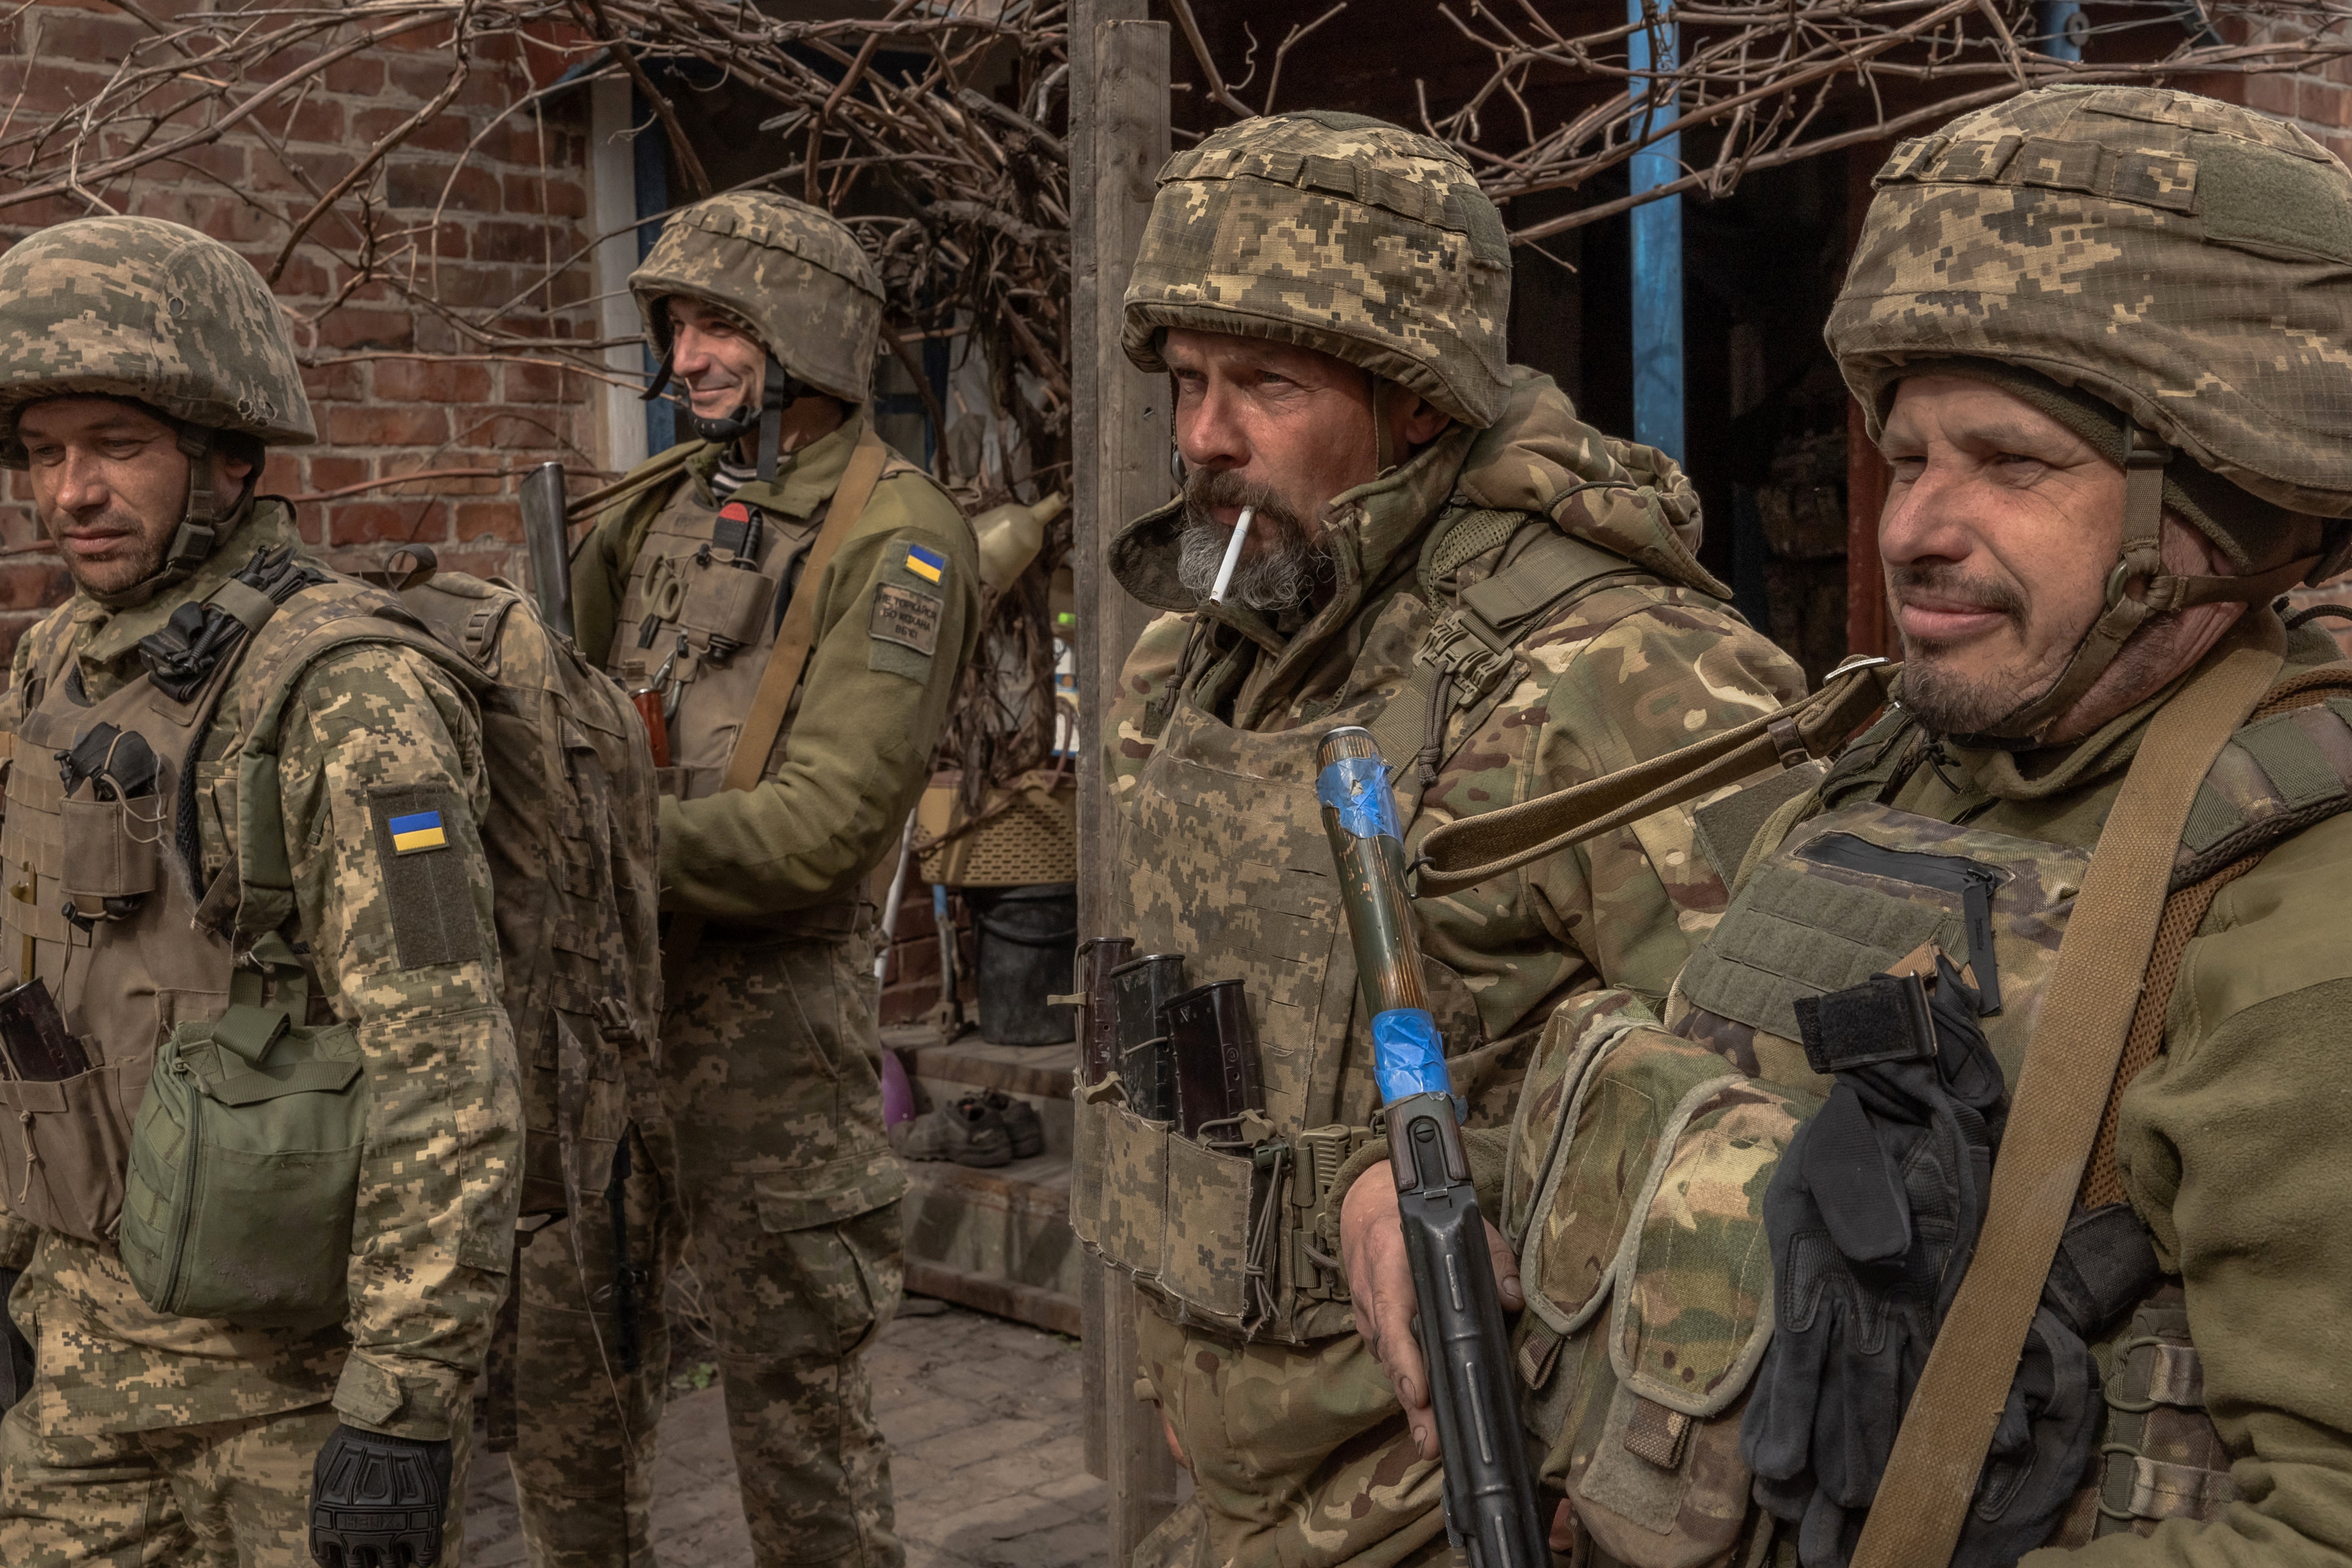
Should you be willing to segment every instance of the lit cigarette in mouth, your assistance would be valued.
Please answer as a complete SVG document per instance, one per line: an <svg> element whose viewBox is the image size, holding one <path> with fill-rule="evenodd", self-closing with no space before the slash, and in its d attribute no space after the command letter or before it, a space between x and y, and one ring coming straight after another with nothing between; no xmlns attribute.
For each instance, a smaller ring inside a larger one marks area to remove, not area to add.
<svg viewBox="0 0 2352 1568"><path fill-rule="evenodd" d="M1245 506L1240 512L1209 597L1211 602L1223 604L1254 517L1255 508Z"/></svg>

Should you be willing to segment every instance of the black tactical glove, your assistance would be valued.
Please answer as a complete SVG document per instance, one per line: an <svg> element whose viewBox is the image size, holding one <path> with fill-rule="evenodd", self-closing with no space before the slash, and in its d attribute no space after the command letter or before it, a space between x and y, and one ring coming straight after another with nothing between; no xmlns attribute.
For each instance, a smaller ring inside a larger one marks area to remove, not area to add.
<svg viewBox="0 0 2352 1568"><path fill-rule="evenodd" d="M382 1435L340 1424L315 1460L309 1549L320 1568L429 1568L439 1560L451 1479L452 1446L448 1439L419 1440Z"/></svg>
<svg viewBox="0 0 2352 1568"><path fill-rule="evenodd" d="M1954 1568L2005 1567L2046 1540L2084 1480L2103 1404L2095 1362L2086 1345L2159 1283L2162 1273L2146 1229L2127 1204L2116 1204L2073 1215L2059 1247L1952 1562Z"/></svg>
<svg viewBox="0 0 2352 1568"><path fill-rule="evenodd" d="M1797 1525L1803 1568L1846 1564L1931 1344L1971 1257L2007 1101L2001 1074L1978 1024L1979 997L1941 956L1932 993L1915 978L1878 976L1860 986L1796 1004L1810 1063L1837 1079L1828 1100L1792 1137L1764 1198L1764 1218L1775 1264L1777 1327L1742 1424L1742 1449L1761 1506Z"/></svg>
<svg viewBox="0 0 2352 1568"><path fill-rule="evenodd" d="M30 1394L35 1368L33 1345L5 1310L5 1302L21 1276L21 1270L0 1268L0 1337L5 1337L5 1349L0 1351L0 1413Z"/></svg>

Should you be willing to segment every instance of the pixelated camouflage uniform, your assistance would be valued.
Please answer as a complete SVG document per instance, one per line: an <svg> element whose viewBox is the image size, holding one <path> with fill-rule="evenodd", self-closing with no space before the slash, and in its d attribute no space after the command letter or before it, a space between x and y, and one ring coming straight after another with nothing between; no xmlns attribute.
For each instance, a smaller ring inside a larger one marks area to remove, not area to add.
<svg viewBox="0 0 2352 1568"><path fill-rule="evenodd" d="M511 586L445 571L420 578L405 546L394 549L380 574L442 643L478 670L492 795L480 831L489 860L502 962L502 992L522 1062L526 1136L514 1287L494 1337L481 1399L488 1452L511 1452L527 1544L538 1564L652 1561L650 1464L630 1462L653 1445L668 1370L667 1323L657 1292L684 1235L675 1145L662 1105L655 1059L659 1024L657 794L643 721L608 678L547 626Z"/></svg>
<svg viewBox="0 0 2352 1568"><path fill-rule="evenodd" d="M478 716L467 689L435 660L396 642L360 642L326 654L299 675L282 732L278 770L301 936L336 1016L357 1024L370 1103L345 1321L316 1331L247 1328L155 1312L138 1297L113 1247L10 1221L0 1261L25 1267L9 1308L37 1346L37 1385L0 1423L0 1558L29 1567L94 1561L142 1542L160 1562L302 1563L311 1461L339 1421L398 1436L454 1440L462 1478L473 1384L505 1289L520 1169L520 1114L510 1030L499 1001L488 877L474 824L487 798ZM78 668L83 691L97 700L145 674L134 644L224 581L257 549L299 543L289 511L261 500L181 588L119 611L79 594L20 643L0 726L14 732L41 676ZM449 853L476 889L476 956L464 962L403 967L372 814L372 795L415 784L446 790ZM200 752L194 784L204 884L236 864L237 715L251 697L233 675ZM449 1550L459 1543L460 1498L450 1509Z"/></svg>
<svg viewBox="0 0 2352 1568"><path fill-rule="evenodd" d="M506 1283L520 1167L520 1113L482 851L475 826L486 793L478 709L460 675L373 589L340 579L303 587L233 648L212 718L157 754L189 759L171 815L166 884L127 919L135 938L70 932L57 904L58 782L52 759L15 744L46 703L149 702L138 644L181 607L215 595L262 549L299 549L291 510L277 500L220 502L206 458L230 431L257 445L310 440L314 432L282 317L256 271L225 246L176 224L109 216L57 226L0 255L0 462L25 463L16 418L26 404L59 394L133 399L171 421L192 470L184 516L159 574L103 601L79 592L20 642L0 717L12 755L0 870L16 894L0 912L14 967L30 958L113 1083L126 1122L165 1030L225 1005L232 955L228 936L282 931L311 971L311 1022L330 1014L354 1030L367 1102L342 1321L310 1331L247 1327L156 1312L141 1300L105 1227L86 1240L12 1212L0 1220L0 1266L23 1268L8 1308L37 1347L36 1384L0 1423L0 1559L29 1567L97 1561L269 1564L304 1562L311 1463L337 1424L453 1445L462 1478L471 1390ZM257 880L238 812L245 789L278 794L283 884ZM432 802L446 837L394 876L387 801ZM184 986L107 995L68 970L68 953L84 972L176 978ZM463 1489L451 1500L446 1550L458 1548Z"/></svg>
<svg viewBox="0 0 2352 1568"><path fill-rule="evenodd" d="M2255 601L2198 668L2265 647L2284 652L2269 693L2207 772L2182 832L2146 994L2170 1000L2134 1033L2077 1205L2127 1201L2149 1231L2165 1279L2092 1342L2096 1422L2088 1474L2032 1564L2323 1563L2352 1556L2352 1405L2341 1379L2315 1372L2346 1331L2352 1268L2337 1215L2350 1148L2340 1100L2342 1013L2352 1001L2352 944L2340 895L2352 847L2352 669L2315 627L2284 634L2252 567L2276 556L2292 512L2352 517L2352 356L2341 336L2352 258L2352 178L2302 132L2235 106L2159 89L2061 88L2024 95L1900 146L1890 160L1827 335L1875 430L1906 375L1961 375L2011 391L2120 461L2133 423L2171 447L2162 510L2210 537L2248 577L2235 595ZM1562 1012L1528 1076L1508 1153L1481 1186L1518 1240L1530 1305L1515 1341L1530 1419L1580 1521L1579 1562L1634 1566L1717 1552L1796 1568L1797 1534L1756 1509L1736 1437L1774 1285L1756 1255L1773 1150L1827 1089L1799 1044L1798 1002L1861 983L1929 941L2000 984L1983 1031L2014 1093L2085 870L2157 715L2189 685L2191 671L2076 742L1935 737L1898 705L1815 775L1780 774L1778 807L1717 846L1737 892L1659 1014L1622 994ZM1785 1109L1736 1164L1663 1129L1656 1109L1605 1087L1661 1065L1756 1089ZM1628 1349L1646 1331L1654 1356L1715 1387L1712 1415L1692 1421L1627 1408ZM1617 1237L1663 1142L1676 1148L1657 1192L1694 1192L1676 1247L1651 1263ZM1968 858L1992 873L1982 953L1954 896L1904 875L1902 855ZM2323 576L2344 547L2343 526L2292 571ZM1820 853L1841 836L1874 852Z"/></svg>
<svg viewBox="0 0 2352 1568"><path fill-rule="evenodd" d="M1159 369L1158 332L1168 325L1275 335L1338 354L1419 393L1457 423L1406 461L1338 499L1329 512L1336 596L1299 626L1235 605L1201 605L1176 580L1182 508L1175 502L1127 527L1110 552L1121 585L1164 614L1130 652L1105 724L1105 774L1120 818L1124 935L1188 958L1192 982L1240 977L1248 989L1274 1130L1366 1123L1380 1102L1311 784L1315 738L1335 723L1369 723L1394 763L1409 847L1436 826L1653 756L1777 706L1801 688L1795 666L1740 622L1696 557L1697 498L1672 461L1587 426L1549 379L1502 360L1508 259L1497 218L1451 152L1359 116L1308 114L1248 121L1169 163L1128 302L1126 346L1139 364ZM1172 1304L1139 1319L1141 1369L1189 1458L1193 1493L1136 1552L1137 1568L1259 1563L1374 1566L1428 1560L1444 1550L1437 1467L1420 1460L1386 1380L1353 1328L1336 1258L1337 1196L1286 1231L1268 1268L1283 1283L1275 1303L1219 1320L1193 1265L1234 1246L1175 1169L1205 1158L1168 1136L1165 1267L1130 1252L1136 1227L1114 1220L1098 1247ZM1724 900L1723 884L1691 850L1688 819L1668 813L1505 884L1415 906L1454 1084L1481 1121L1507 1107L1537 1029L1559 998L1612 981L1659 994ZM1465 633L1465 603L1503 617L1504 657ZM1114 1148L1097 1177L1115 1195L1137 1175Z"/></svg>
<svg viewBox="0 0 2352 1568"><path fill-rule="evenodd" d="M978 637L977 549L968 523L928 476L895 455L824 575L810 658L784 731L752 789L720 792L719 783L803 559L870 425L869 386L880 290L853 237L814 208L764 195L719 197L678 217L632 283L657 350L669 347L661 301L676 292L720 306L745 323L793 376L851 405L847 422L732 493L762 518L752 568L777 581L732 649L714 649L690 589L664 603L656 574L689 583L707 571L724 520L710 480L726 448L705 442L652 459L649 489L607 511L574 558L575 612L582 647L630 687L643 685L683 639L688 653L661 806L662 908L706 921L691 955L671 967L663 1028L663 1089L676 1126L695 1265L715 1330L739 1474L758 1561L893 1565L902 1560L890 1506L887 1457L860 1353L894 1310L903 1279L898 1202L907 1182L883 1139L872 910L861 889L919 795L955 684Z"/></svg>

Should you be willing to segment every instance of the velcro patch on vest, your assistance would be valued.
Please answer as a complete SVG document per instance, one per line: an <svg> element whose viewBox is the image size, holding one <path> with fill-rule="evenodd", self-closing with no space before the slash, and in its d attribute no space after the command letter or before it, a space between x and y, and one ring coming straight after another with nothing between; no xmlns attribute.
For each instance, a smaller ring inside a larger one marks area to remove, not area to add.
<svg viewBox="0 0 2352 1568"><path fill-rule="evenodd" d="M928 657L935 652L944 604L943 597L898 584L886 584L877 586L869 623L869 634L875 640L900 645Z"/></svg>
<svg viewBox="0 0 2352 1568"><path fill-rule="evenodd" d="M369 792L373 834L399 962L403 969L466 963L482 958L483 947L466 858L457 853L452 834L460 809L450 786L436 784L383 787Z"/></svg>

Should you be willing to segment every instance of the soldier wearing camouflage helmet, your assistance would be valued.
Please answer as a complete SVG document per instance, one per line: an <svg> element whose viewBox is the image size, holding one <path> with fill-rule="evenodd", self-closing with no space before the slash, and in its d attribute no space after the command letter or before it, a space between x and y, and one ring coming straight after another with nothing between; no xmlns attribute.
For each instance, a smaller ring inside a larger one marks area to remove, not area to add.
<svg viewBox="0 0 2352 1568"><path fill-rule="evenodd" d="M1136 1555L1139 1564L1405 1563L1445 1553L1431 1427L1408 1428L1368 1342L1406 1329L1350 1301L1336 1251L1345 1173L1385 1156L1369 1127L1380 1101L1313 781L1317 738L1337 724L1368 725L1388 760L1409 847L1435 826L1657 754L1775 707L1801 688L1795 666L1741 623L1696 557L1698 498L1672 458L1591 428L1549 378L1507 357L1511 257L1499 216L1455 153L1427 138L1357 115L1305 111L1220 130L1166 165L1124 307L1129 356L1172 380L1183 493L1118 534L1110 559L1127 590L1161 612L1129 657L1105 727L1106 771L1118 812L1121 901L1109 927L1139 954L1181 954L1190 983L1243 982L1262 1104L1237 1122L1168 1129L1138 1068L1082 1094L1073 1223L1095 1252L1143 1284L1140 1369L1194 1490ZM1693 847L1688 818L1669 812L1512 885L1415 906L1454 1085L1481 1121L1507 1104L1543 1019L1560 997L1612 983L1657 999L1727 894ZM1244 508L1250 518L1223 600L1210 599Z"/></svg>
<svg viewBox="0 0 2352 1568"><path fill-rule="evenodd" d="M659 689L668 721L660 826L667 1001L662 1035L665 1079L757 1562L897 1564L887 1458L859 1353L896 1307L902 1274L898 1199L906 1185L882 1128L868 872L896 846L978 631L977 549L970 528L940 487L876 436L868 400L882 313L881 285L854 236L823 211L766 193L709 199L675 217L630 282L667 381L681 384L698 440L656 458L633 477L643 488L607 510L573 560L575 613L583 648L630 688ZM585 1563L641 1562L650 1453L635 1450L622 1528L616 1435L550 1424L522 1434L516 1464L533 1539ZM752 755L737 740L764 703L778 716L793 698L785 732Z"/></svg>
<svg viewBox="0 0 2352 1568"><path fill-rule="evenodd" d="M1489 1190L1512 1222L1529 1310L1517 1356L1559 1507L1552 1542L1591 1563L2170 1564L2344 1562L2352 1547L2352 1394L2314 1368L2347 1332L2352 1271L2337 1197L2352 1140L2336 1092L2352 940L2339 891L2352 868L2352 667L2317 627L2275 613L2278 595L2342 569L2352 533L2352 174L2300 130L2184 91L2071 85L2029 92L1899 146L1885 166L1826 335L1894 472L1877 537L1904 662L1885 714L1843 751L1699 810L1700 827L1738 889L1662 1013L1604 995L1559 1016ZM1364 1253L1363 1287L1409 1303L1410 1281Z"/></svg>
<svg viewBox="0 0 2352 1568"><path fill-rule="evenodd" d="M488 798L477 704L456 664L380 591L326 572L305 554L288 503L257 493L268 447L310 441L314 430L283 317L257 273L227 247L171 222L103 216L43 229L0 255L0 461L26 471L37 516L63 557L74 596L22 638L0 714L7 807L0 838L0 960L14 985L0 1098L0 1282L33 1352L34 1378L0 1423L0 1560L26 1568L110 1561L295 1563L457 1556L471 1394L508 1277L521 1141L516 1071L478 823ZM237 1142L174 1133L161 1107L190 1105L192 1085L215 1107L201 1124ZM43 994L60 1012L61 1032L27 1028Z"/></svg>

